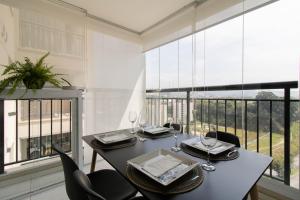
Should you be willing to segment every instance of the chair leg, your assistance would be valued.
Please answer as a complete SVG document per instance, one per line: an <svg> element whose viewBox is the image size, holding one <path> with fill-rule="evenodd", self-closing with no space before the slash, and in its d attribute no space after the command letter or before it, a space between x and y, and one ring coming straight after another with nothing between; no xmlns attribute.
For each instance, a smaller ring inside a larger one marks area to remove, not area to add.
<svg viewBox="0 0 300 200"><path fill-rule="evenodd" d="M251 200L258 200L258 191L256 183L250 191L250 194Z"/></svg>
<svg viewBox="0 0 300 200"><path fill-rule="evenodd" d="M94 150L93 149L92 160L91 164L90 173L91 173L95 171L96 160L97 156L97 152Z"/></svg>

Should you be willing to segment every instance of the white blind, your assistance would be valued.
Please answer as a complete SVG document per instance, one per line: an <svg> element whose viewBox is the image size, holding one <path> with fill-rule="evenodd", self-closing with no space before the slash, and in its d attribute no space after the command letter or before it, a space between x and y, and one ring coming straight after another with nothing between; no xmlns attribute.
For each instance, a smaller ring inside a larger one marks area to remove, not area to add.
<svg viewBox="0 0 300 200"><path fill-rule="evenodd" d="M58 3L62 1L56 0L0 0L0 3L6 5L11 6L14 8L22 9L31 10L41 13L42 13L42 15L60 19L62 21L66 22L70 24L81 24L85 22L85 13L78 9L76 11L72 6L68 7L63 4L61 5Z"/></svg>
<svg viewBox="0 0 300 200"><path fill-rule="evenodd" d="M80 26L68 23L57 18L53 18L36 11L24 9L20 9L19 14L19 47L40 50L48 51L54 54L59 55L65 55L70 56L83 57L84 51L84 26Z"/></svg>
<svg viewBox="0 0 300 200"><path fill-rule="evenodd" d="M85 86L85 80L86 71L85 66L85 53L86 49L85 45L86 37L86 17L83 11L69 7L66 5L60 5L59 1L55 0L0 0L0 3L3 3L12 14L8 14L5 16L6 20L11 19L14 24L8 35L14 42L14 49L12 57L15 60L23 60L25 56L35 61L47 52L50 52L50 56L45 60L49 65L54 66L53 71L56 73L64 74L64 78L71 82L74 86Z"/></svg>
<svg viewBox="0 0 300 200"><path fill-rule="evenodd" d="M192 7L180 13L175 17L174 17L154 28L142 34L142 37L144 49L142 50L146 51L183 37L221 22L251 10L267 4L278 0L216 0L215 0L208 0L196 7Z"/></svg>
<svg viewBox="0 0 300 200"><path fill-rule="evenodd" d="M14 14L17 19L18 33L18 47L25 48L30 50L47 51L51 52L51 54L60 55L73 56L83 58L84 50L85 30L86 18L83 11L69 7L65 5L60 5L58 0L28 0L24 1L14 0L0 0L0 3L10 6L15 10Z"/></svg>

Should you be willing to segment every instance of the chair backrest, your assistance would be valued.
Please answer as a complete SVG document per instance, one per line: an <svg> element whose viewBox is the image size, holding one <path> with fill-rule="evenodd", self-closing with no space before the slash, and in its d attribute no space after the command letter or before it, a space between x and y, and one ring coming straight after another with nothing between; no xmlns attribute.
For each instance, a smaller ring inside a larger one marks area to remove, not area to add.
<svg viewBox="0 0 300 200"><path fill-rule="evenodd" d="M76 163L66 154L59 148L57 146L53 145L52 147L60 156L62 162L64 173L65 180L66 192L70 200L88 200L88 198L84 193L80 186L76 183L74 178L73 175L74 172L79 169Z"/></svg>
<svg viewBox="0 0 300 200"><path fill-rule="evenodd" d="M217 134L218 140L226 142L233 144L237 147L240 147L240 142L239 138L235 135L225 132L219 131L217 131ZM212 137L212 134L214 134L214 132L208 132L206 136L208 137Z"/></svg>
<svg viewBox="0 0 300 200"><path fill-rule="evenodd" d="M90 181L87 175L85 174L80 170L76 170L73 174L74 179L76 182L81 188L83 190L90 200L104 200L106 199L99 194L93 190L93 186Z"/></svg>
<svg viewBox="0 0 300 200"><path fill-rule="evenodd" d="M174 129L175 130L180 131L182 134L183 130L181 126L180 125L180 124L173 123L172 126ZM170 123L167 123L163 125L163 127L170 128Z"/></svg>

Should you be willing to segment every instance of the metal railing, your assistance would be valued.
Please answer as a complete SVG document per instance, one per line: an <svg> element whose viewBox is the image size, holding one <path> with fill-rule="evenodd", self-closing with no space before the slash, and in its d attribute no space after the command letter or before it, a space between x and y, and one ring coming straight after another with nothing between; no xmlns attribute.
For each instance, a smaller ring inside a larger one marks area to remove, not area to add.
<svg viewBox="0 0 300 200"><path fill-rule="evenodd" d="M291 164L290 158L291 144L290 140L291 134L290 126L291 104L298 104L300 100L291 99L290 94L292 88L298 88L298 81L290 82L260 83L251 84L216 86L185 88L175 88L156 90L147 90L147 97L146 108L149 121L154 124L167 122L168 116L172 116L176 122L179 119L184 126L187 133L197 133L197 123L215 124L218 130L227 132L231 132L236 135L242 130L244 138L241 142L247 150L249 147L249 138L251 134L256 133L254 141L256 140L256 151L260 153L260 136L262 132L260 125L261 120L266 120L269 122L267 127L269 134L269 150L268 154L272 157L273 153L274 115L278 115L278 108L282 106L283 115L282 119L283 131L284 165L282 178L273 175L272 165L269 169L267 176L280 180L289 186L290 182ZM275 98L262 99L250 98L221 98L193 97L192 99L190 95L198 92L209 91L258 90L275 90L283 90L284 93L283 98ZM164 94L169 94L173 92L178 94L185 92L185 97L169 97ZM262 107L269 110L268 116L261 117L260 111L264 109L260 108ZM156 93L156 95L148 96L152 93ZM253 109L250 114L249 109ZM249 120L252 120L249 125ZM249 116L254 114L256 116Z"/></svg>
<svg viewBox="0 0 300 200"><path fill-rule="evenodd" d="M9 100L11 104L13 102L15 112L8 113L11 117L15 116L14 119L6 119L15 121L15 133L13 146L15 148L7 147L10 152L15 152L14 161L4 162L4 166L14 165L15 164L55 155L55 152L52 151L52 145L54 144L60 146L64 152L71 152L71 137L72 129L71 131L72 116L71 118L72 103L70 99L51 99L43 100L21 99L23 100ZM38 133L34 135L33 132L33 128L38 128ZM63 130L63 123L68 126L67 130ZM11 133L6 131L5 135L10 134L8 137L12 137ZM20 130L25 131L27 128L27 133L20 133ZM0 115L4 115L3 111ZM5 119L8 116L4 116Z"/></svg>
<svg viewBox="0 0 300 200"><path fill-rule="evenodd" d="M20 166L26 163L46 157L50 158L56 154L52 147L53 144L61 147L64 152L71 152L73 158L77 163L81 164L79 159L80 155L79 146L81 134L82 97L82 92L78 90L45 89L41 90L25 92L25 89L17 89L13 95L6 95L5 90L0 96L0 174L10 167Z"/></svg>

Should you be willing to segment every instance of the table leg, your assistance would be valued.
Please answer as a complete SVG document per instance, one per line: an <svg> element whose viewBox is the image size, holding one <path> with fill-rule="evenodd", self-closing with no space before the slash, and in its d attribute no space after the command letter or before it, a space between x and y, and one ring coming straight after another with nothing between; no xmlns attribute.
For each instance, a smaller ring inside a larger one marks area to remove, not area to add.
<svg viewBox="0 0 300 200"><path fill-rule="evenodd" d="M256 183L250 191L250 194L251 200L258 200L258 191Z"/></svg>
<svg viewBox="0 0 300 200"><path fill-rule="evenodd" d="M91 173L95 171L96 160L97 156L97 152L94 150L93 149L92 160L91 164L90 173Z"/></svg>

